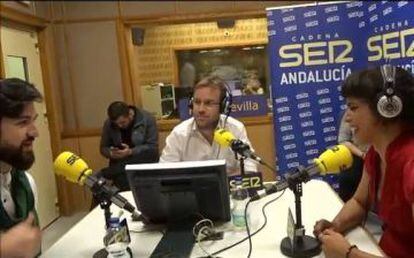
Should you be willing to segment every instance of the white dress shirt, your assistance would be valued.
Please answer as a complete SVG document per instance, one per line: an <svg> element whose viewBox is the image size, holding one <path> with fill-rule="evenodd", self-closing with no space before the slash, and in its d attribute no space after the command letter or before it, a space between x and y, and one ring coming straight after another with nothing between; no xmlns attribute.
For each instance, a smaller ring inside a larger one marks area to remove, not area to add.
<svg viewBox="0 0 414 258"><path fill-rule="evenodd" d="M230 147L220 147L219 143L213 142L211 145L204 137L198 129L193 117L182 122L173 129L166 139L166 145L163 150L160 158L160 162L198 161L205 160L210 160L225 159L228 173L230 175L239 173L240 169L240 164ZM229 116L223 129L225 129L229 131L238 139L251 146L245 127L241 122ZM257 172L257 165L253 160L246 159L244 163L246 172ZM221 114L218 128L223 128L225 116ZM254 152L253 148L250 149Z"/></svg>

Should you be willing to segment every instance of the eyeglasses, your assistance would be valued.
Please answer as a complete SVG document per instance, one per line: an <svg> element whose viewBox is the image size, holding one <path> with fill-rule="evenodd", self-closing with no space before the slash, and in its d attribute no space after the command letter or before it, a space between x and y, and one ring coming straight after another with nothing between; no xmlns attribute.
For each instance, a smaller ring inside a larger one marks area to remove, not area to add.
<svg viewBox="0 0 414 258"><path fill-rule="evenodd" d="M193 105L199 107L200 107L202 103L204 106L205 107L209 109L214 108L212 107L216 106L220 105L220 103L208 100L204 102L203 102L200 100L194 100L193 103Z"/></svg>

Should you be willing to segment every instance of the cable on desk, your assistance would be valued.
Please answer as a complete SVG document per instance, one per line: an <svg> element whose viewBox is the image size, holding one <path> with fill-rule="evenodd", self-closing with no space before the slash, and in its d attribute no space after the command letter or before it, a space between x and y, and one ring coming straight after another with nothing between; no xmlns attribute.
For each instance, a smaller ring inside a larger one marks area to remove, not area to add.
<svg viewBox="0 0 414 258"><path fill-rule="evenodd" d="M244 217L246 224L246 229L248 237L249 243L249 250L248 255L247 257L249 258L251 254L252 250L252 242L250 232L248 219L247 221L247 211L248 207L251 202L252 199L250 199L247 203L245 207L244 216ZM265 221L266 223L266 218Z"/></svg>
<svg viewBox="0 0 414 258"><path fill-rule="evenodd" d="M285 190L283 190L283 191L279 196L265 204L262 208L262 213L265 219L265 221L261 228L255 232L251 235L250 233L250 229L247 220L247 211L248 207L251 202L251 198L246 205L244 215L246 223L246 229L248 237L249 243L249 251L247 257L250 258L252 251L252 242L251 237L258 233L259 232L266 226L267 222L267 217L264 210L267 205L275 201L281 197L284 194Z"/></svg>
<svg viewBox="0 0 414 258"><path fill-rule="evenodd" d="M211 254L205 249L204 248L201 243L201 239L200 234L202 234L202 230L200 230L197 235L196 238L196 242L200 249L208 256L205 257L210 257L214 258L215 257L211 255L213 254Z"/></svg>
<svg viewBox="0 0 414 258"><path fill-rule="evenodd" d="M155 232L153 231L161 233L163 235L165 235L165 232L163 230L159 229L153 229L139 230L129 229L129 232L136 233L142 233Z"/></svg>
<svg viewBox="0 0 414 258"><path fill-rule="evenodd" d="M237 242L231 245L217 251L211 254L213 256L223 252L232 248L247 240L248 239L253 236L260 232L267 224L267 217L265 213L265 208L270 204L274 202L280 198L285 192L286 189L284 189L281 193L280 195L266 203L262 208L262 213L265 219L264 223L263 224L258 230L251 234L248 231L248 236Z"/></svg>

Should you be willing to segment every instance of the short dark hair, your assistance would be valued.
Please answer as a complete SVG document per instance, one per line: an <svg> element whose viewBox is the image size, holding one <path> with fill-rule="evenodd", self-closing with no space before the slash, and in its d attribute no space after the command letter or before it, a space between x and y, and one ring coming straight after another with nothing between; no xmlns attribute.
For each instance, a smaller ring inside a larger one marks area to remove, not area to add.
<svg viewBox="0 0 414 258"><path fill-rule="evenodd" d="M107 110L107 114L110 120L113 121L117 120L119 117L124 116L128 116L129 112L129 106L125 103L121 101L116 101L114 102L113 102L109 105Z"/></svg>
<svg viewBox="0 0 414 258"><path fill-rule="evenodd" d="M0 120L4 117L12 118L16 118L20 116L24 109L25 104L29 102L42 102L42 95L34 85L30 83L20 79L16 78L8 78L6 79L0 80Z"/></svg>
<svg viewBox="0 0 414 258"><path fill-rule="evenodd" d="M203 78L194 86L193 93L198 89L206 87L210 87L219 89L220 91L220 103L226 96L227 88L225 83L223 79L217 76L212 75Z"/></svg>
<svg viewBox="0 0 414 258"><path fill-rule="evenodd" d="M342 86L341 92L344 97L353 97L361 99L367 102L370 108L377 116L379 118L383 119L381 115L378 113L377 106L377 102L379 97L383 91L384 87L384 83L381 72L380 67L374 67L355 72L348 76ZM401 114L395 118L403 120L402 121L414 124L414 76L404 69L397 67L396 68L394 88L395 92L401 99L403 103L403 108Z"/></svg>

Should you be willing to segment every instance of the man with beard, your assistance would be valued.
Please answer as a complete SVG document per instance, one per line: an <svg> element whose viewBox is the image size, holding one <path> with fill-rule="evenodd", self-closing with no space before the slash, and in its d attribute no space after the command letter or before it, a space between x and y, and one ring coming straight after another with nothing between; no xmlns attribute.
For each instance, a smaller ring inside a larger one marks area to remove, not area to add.
<svg viewBox="0 0 414 258"><path fill-rule="evenodd" d="M36 189L34 181L31 175L26 172L32 165L34 161L33 144L34 139L38 136L38 131L34 123L37 116L34 106L34 101L40 102L42 97L38 90L31 84L19 79L8 79L0 80L0 190L1 195L0 206L0 257L33 257L39 254L41 241L41 233L39 228L35 205L36 201Z"/></svg>
<svg viewBox="0 0 414 258"><path fill-rule="evenodd" d="M240 173L239 163L230 148L224 148L213 141L214 137L214 131L220 127L229 131L238 139L251 146L245 127L241 122L231 117L227 117L229 106L228 96L229 94L223 80L216 76L210 76L203 79L195 85L193 96L190 102L190 107L192 110L193 117L184 121L175 127L167 138L165 147L160 158L160 162L196 161L205 160L225 159L228 176ZM248 159L244 163L246 172L257 172L257 167L255 163Z"/></svg>

